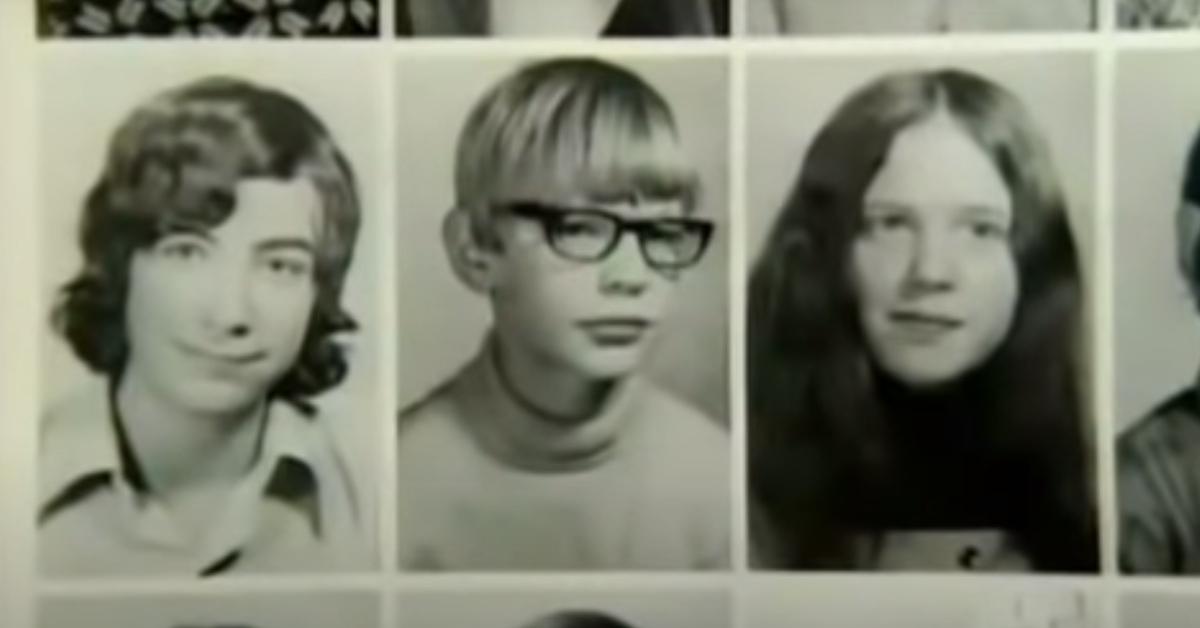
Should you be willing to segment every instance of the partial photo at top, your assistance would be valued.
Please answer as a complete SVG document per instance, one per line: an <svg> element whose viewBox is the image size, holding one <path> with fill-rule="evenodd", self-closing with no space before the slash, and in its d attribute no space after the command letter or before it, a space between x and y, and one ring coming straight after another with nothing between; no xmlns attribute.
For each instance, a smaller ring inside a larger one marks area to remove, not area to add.
<svg viewBox="0 0 1200 628"><path fill-rule="evenodd" d="M41 38L195 37L200 38L350 38L375 37L379 31L381 4L390 0L28 0L37 3L37 30Z"/></svg>
<svg viewBox="0 0 1200 628"><path fill-rule="evenodd" d="M554 38L639 37L710 37L728 35L730 25L730 0L396 0L396 34L403 37L550 37Z"/></svg>
<svg viewBox="0 0 1200 628"><path fill-rule="evenodd" d="M1099 0L747 0L748 30L754 34L797 35L847 35L936 33L1085 31L1096 28ZM1163 0L1131 0L1157 2Z"/></svg>
<svg viewBox="0 0 1200 628"><path fill-rule="evenodd" d="M1143 30L1160 29L1172 30L1193 29L1200 27L1200 0L1117 0L1117 20L1120 27L1126 29L1139 29Z"/></svg>

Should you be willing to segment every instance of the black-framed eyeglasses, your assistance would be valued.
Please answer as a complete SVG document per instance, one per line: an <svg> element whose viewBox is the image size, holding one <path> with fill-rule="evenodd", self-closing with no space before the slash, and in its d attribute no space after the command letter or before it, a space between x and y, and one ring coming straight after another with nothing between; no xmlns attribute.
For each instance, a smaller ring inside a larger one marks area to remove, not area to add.
<svg viewBox="0 0 1200 628"><path fill-rule="evenodd" d="M712 222L700 219L679 217L642 219L627 219L605 209L565 207L532 202L517 202L500 205L498 209L514 216L535 221L540 224L546 241L554 252L567 259L584 262L597 262L603 260L613 252L626 232L633 232L637 238L643 258L649 267L658 270L680 270L694 265L699 262L708 246L714 227Z"/></svg>

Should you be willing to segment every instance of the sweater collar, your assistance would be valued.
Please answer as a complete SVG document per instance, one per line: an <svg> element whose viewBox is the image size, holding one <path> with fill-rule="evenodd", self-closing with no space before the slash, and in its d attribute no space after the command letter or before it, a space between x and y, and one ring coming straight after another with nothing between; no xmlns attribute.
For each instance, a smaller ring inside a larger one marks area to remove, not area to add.
<svg viewBox="0 0 1200 628"><path fill-rule="evenodd" d="M566 472L590 469L617 455L629 422L634 415L643 384L636 376L627 377L615 383L595 415L579 421L569 421L541 413L512 389L501 369L496 338L489 337L474 361L466 368L462 380L463 394L460 398L466 406L462 412L469 430L485 451L508 466L536 472Z"/></svg>

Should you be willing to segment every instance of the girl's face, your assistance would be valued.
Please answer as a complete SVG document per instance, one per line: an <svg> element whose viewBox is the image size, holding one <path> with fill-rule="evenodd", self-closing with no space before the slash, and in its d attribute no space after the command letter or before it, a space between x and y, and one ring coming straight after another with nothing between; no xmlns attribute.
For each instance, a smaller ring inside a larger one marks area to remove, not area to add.
<svg viewBox="0 0 1200 628"><path fill-rule="evenodd" d="M310 320L317 289L314 277L321 199L308 179L286 181L249 179L237 184L235 211L222 223L208 230L190 230L167 234L131 259L129 292L124 311L130 351L125 376L139 379L164 401L181 411L220 417L247 410L260 402L297 360Z"/></svg>
<svg viewBox="0 0 1200 628"><path fill-rule="evenodd" d="M954 380L985 361L1009 333L1019 295L1018 276L1009 241L1013 215L1011 194L991 160L944 109L896 134L882 167L864 193L862 226L852 246L851 275L859 306L860 324L875 362L888 373L913 388L931 388Z"/></svg>

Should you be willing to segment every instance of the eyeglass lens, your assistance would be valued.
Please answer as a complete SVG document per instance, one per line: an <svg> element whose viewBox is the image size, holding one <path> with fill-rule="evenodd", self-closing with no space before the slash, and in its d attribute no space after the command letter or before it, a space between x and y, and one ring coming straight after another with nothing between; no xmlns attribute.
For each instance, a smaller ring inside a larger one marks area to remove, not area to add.
<svg viewBox="0 0 1200 628"><path fill-rule="evenodd" d="M706 236L704 227L700 224L669 219L641 221L623 224L619 218L596 212L581 212L563 211L550 226L551 245L562 255L572 258L589 261L597 261L610 254L625 231L630 230L635 232L648 265L658 267L681 267L697 261L704 247Z"/></svg>

